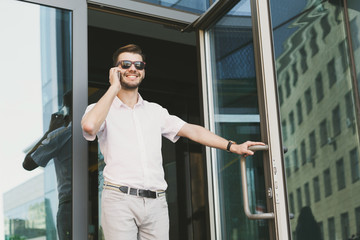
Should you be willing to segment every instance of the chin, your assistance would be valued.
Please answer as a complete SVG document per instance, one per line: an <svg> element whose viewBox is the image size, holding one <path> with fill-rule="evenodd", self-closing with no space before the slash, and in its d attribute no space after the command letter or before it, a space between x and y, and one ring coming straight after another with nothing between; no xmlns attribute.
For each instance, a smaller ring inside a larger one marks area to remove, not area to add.
<svg viewBox="0 0 360 240"><path fill-rule="evenodd" d="M123 86L121 87L127 90L131 90L136 89L140 86L140 83L136 83L132 84L122 82L121 86Z"/></svg>

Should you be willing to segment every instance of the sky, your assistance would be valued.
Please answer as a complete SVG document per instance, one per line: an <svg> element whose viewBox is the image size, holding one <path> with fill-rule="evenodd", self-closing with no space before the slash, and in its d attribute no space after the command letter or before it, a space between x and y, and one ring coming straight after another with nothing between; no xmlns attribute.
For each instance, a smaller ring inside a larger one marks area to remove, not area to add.
<svg viewBox="0 0 360 240"><path fill-rule="evenodd" d="M0 94L1 98L0 105L2 133L0 140L0 159L1 163L0 172L0 240L4 240L3 194L9 190L21 184L31 178L41 173L43 169L37 169L30 172L23 169L22 164L25 155L24 150L29 147L42 136L42 114L41 91L40 46L40 14L38 5L12 0L0 0L1 4L0 13L0 27L1 31L0 46Z"/></svg>

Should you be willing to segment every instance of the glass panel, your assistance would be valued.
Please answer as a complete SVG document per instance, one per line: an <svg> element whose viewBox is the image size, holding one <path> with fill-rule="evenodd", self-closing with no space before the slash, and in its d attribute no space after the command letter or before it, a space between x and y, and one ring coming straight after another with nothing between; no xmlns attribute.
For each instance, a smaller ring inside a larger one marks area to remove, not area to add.
<svg viewBox="0 0 360 240"><path fill-rule="evenodd" d="M343 2L339 0L323 1L292 1L270 0L271 7L278 89L286 89L287 81L291 81L291 93L278 100L284 102L280 107L281 122L291 122L291 112L297 120L293 132L283 129L283 143L290 151L284 155L288 162L286 172L290 213L295 216L291 221L291 227L296 239L354 239L359 233L359 194L360 190L359 171L359 139L357 125L355 121L355 112L354 97L357 90L353 83L350 65L349 48L344 19ZM359 1L349 0L349 13L353 44L358 66L360 58L359 41L359 28L360 24ZM297 150L303 153L298 155L301 159L297 169L291 168L299 160L290 154ZM298 102L305 103L297 106Z"/></svg>
<svg viewBox="0 0 360 240"><path fill-rule="evenodd" d="M239 142L243 142L247 140L260 140L259 112L258 108L256 78L254 60L254 47L253 43L250 5L250 1L241 1L225 16L209 30L212 71L215 121L215 132L224 137ZM223 151L217 151L217 170L220 211L221 233L221 239L269 239L267 220L250 220L245 216L243 205L239 156ZM262 155L259 153L247 158L247 174L249 186L249 204L253 213L266 211L266 201Z"/></svg>
<svg viewBox="0 0 360 240"><path fill-rule="evenodd" d="M177 9L181 10L200 14L205 12L209 6L209 0L160 0L143 0L141 1L159 5Z"/></svg>
<svg viewBox="0 0 360 240"><path fill-rule="evenodd" d="M348 13L350 21L350 26L352 45L355 64L355 68L357 81L358 86L360 86L360 2L357 0L348 0ZM358 88L360 94L360 87L359 89Z"/></svg>
<svg viewBox="0 0 360 240"><path fill-rule="evenodd" d="M0 103L0 110L2 114L2 132L0 154L2 158L0 193L0 239L72 239L72 133L72 82L71 27L72 17L71 12L12 0L2 0L0 10L0 28L2 32L0 40L0 79L1 85L0 94L3 99Z"/></svg>

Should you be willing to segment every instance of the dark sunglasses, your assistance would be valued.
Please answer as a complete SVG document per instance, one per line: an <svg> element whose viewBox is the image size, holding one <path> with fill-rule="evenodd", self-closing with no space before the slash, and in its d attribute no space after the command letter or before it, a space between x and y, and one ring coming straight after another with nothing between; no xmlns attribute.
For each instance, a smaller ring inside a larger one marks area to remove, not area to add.
<svg viewBox="0 0 360 240"><path fill-rule="evenodd" d="M121 68L124 69L128 69L130 68L133 63L134 65L134 67L138 70L143 70L145 68L145 64L147 63L140 61L135 61L125 60L121 60L123 61L119 61L116 65L118 68L119 64Z"/></svg>

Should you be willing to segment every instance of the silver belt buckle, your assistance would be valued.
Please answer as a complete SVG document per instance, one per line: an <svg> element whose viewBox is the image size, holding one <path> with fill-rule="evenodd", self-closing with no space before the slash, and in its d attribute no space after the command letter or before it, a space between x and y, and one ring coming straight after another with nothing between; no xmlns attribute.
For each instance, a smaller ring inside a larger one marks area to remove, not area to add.
<svg viewBox="0 0 360 240"><path fill-rule="evenodd" d="M165 191L157 193L157 197L160 197L165 196L166 192Z"/></svg>

